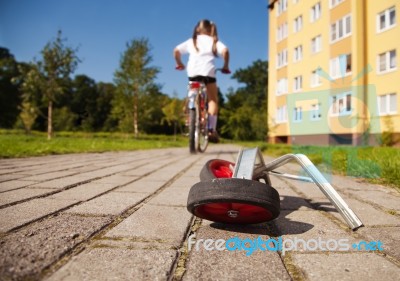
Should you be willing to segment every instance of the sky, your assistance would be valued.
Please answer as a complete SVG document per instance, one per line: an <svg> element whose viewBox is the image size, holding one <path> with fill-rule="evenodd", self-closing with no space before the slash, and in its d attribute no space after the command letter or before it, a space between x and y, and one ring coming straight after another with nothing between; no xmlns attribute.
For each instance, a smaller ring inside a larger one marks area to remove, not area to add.
<svg viewBox="0 0 400 281"><path fill-rule="evenodd" d="M172 53L175 46L191 37L195 24L202 19L210 19L217 24L219 38L230 50L230 66L232 73L241 68L247 68L257 59L268 60L268 19L267 0L145 0L0 0L0 46L8 49L18 62L31 62L34 58L41 59L41 51L48 42L55 40L58 30L62 31L63 38L67 38L66 45L78 49L77 55L82 60L73 75L84 74L98 82L113 82L115 72L119 67L120 59L127 47L127 43L136 39L147 38L152 48L150 53L153 58L151 65L161 69L156 82L162 86L162 92L171 96L184 97L186 93L187 77L186 72L176 71ZM241 86L229 75L219 74L217 78L220 89L225 94L230 87L235 89ZM217 66L222 67L223 59L217 59ZM188 60L186 55L184 61Z"/></svg>

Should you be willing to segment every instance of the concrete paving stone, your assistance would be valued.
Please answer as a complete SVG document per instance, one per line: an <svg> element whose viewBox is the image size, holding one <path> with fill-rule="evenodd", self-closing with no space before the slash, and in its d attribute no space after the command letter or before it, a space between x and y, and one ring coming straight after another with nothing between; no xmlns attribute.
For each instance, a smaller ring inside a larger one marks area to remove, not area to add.
<svg viewBox="0 0 400 281"><path fill-rule="evenodd" d="M296 267L298 267L307 280L335 280L347 280L351 281L356 280L398 280L400 273L400 268L395 265L381 256L371 253L328 253L314 254L304 254L294 253L292 256L292 260Z"/></svg>
<svg viewBox="0 0 400 281"><path fill-rule="evenodd" d="M349 206L355 213L363 223L366 226L374 226L387 225L400 226L400 217L392 215L388 213L381 210L377 209L370 205L366 203L353 199L346 199L346 202ZM330 213L340 219L342 218L340 214L336 211Z"/></svg>
<svg viewBox="0 0 400 281"><path fill-rule="evenodd" d="M32 181L14 180L10 180L12 181L2 182L0 184L0 192L2 192L6 191L20 188L32 185L37 183L36 181Z"/></svg>
<svg viewBox="0 0 400 281"><path fill-rule="evenodd" d="M112 184L118 186L125 185L137 179L139 177L135 176L125 176L117 174L115 175L108 176L94 181L92 182L101 184L105 183L106 184Z"/></svg>
<svg viewBox="0 0 400 281"><path fill-rule="evenodd" d="M128 237L150 239L160 239L173 246L179 246L183 238L187 228L191 220L191 214L187 211L185 207L171 207L167 206L145 205L104 235L106 237L112 238L115 237Z"/></svg>
<svg viewBox="0 0 400 281"><path fill-rule="evenodd" d="M61 178L38 183L28 186L31 188L46 188L61 189L75 185L86 183L88 180L84 178L82 178L78 176L71 176L69 177Z"/></svg>
<svg viewBox="0 0 400 281"><path fill-rule="evenodd" d="M133 206L142 200L148 195L144 193L129 193L112 192L105 194L91 200L78 205L66 211L68 213L88 214L97 215L116 215L120 214L129 208Z"/></svg>
<svg viewBox="0 0 400 281"><path fill-rule="evenodd" d="M368 183L365 179L352 177L348 177L336 175L332 175L331 178L332 179L331 184L338 190L355 190L364 191L368 190L372 191L379 190L383 190L387 189L387 188L381 185Z"/></svg>
<svg viewBox="0 0 400 281"><path fill-rule="evenodd" d="M355 191L349 190L348 192L353 196L360 199L377 204L381 206L386 209L391 209L395 210L400 211L400 195L398 195L398 192L395 196L395 191L392 192L387 189L384 193L384 191Z"/></svg>
<svg viewBox="0 0 400 281"><path fill-rule="evenodd" d="M23 188L21 189L13 190L0 194L0 206L12 203L26 199L38 196L47 194L55 191L53 190L55 189L37 189Z"/></svg>
<svg viewBox="0 0 400 281"><path fill-rule="evenodd" d="M172 188L189 189L195 184L199 182L200 180L199 176L195 177L191 177L185 174L185 175L181 177L172 183L171 186Z"/></svg>
<svg viewBox="0 0 400 281"><path fill-rule="evenodd" d="M147 178L144 178L128 184L124 186L117 188L116 191L121 192L132 192L149 193L153 193L164 185L164 182L151 180Z"/></svg>
<svg viewBox="0 0 400 281"><path fill-rule="evenodd" d="M96 248L92 249L88 249L72 259L59 270L47 279L48 281L55 280L59 281L76 280L88 281L95 280L101 281L102 280L167 280L173 263L176 257L176 252L173 250L138 250L111 248Z"/></svg>
<svg viewBox="0 0 400 281"><path fill-rule="evenodd" d="M4 175L0 175L0 181L1 183L6 182L12 180L16 180L24 177L24 176L17 174L2 174Z"/></svg>
<svg viewBox="0 0 400 281"><path fill-rule="evenodd" d="M291 280L277 252L271 251L264 251L258 250L246 256L246 251L213 250L209 251L204 248L201 243L197 248L195 243L190 251L183 280ZM219 239L227 240L231 238L248 239L254 240L260 236L264 240L269 239L269 230L266 224L243 226L239 226L219 224L203 220L203 223L196 235L196 243L203 239L212 239L215 241Z"/></svg>
<svg viewBox="0 0 400 281"><path fill-rule="evenodd" d="M17 280L26 279L33 280L40 279L40 274L43 269L55 262L58 261L61 256L66 253L110 222L110 218L104 217L85 217L66 214L62 214L49 218L12 233L0 239L0 272L1 280Z"/></svg>
<svg viewBox="0 0 400 281"><path fill-rule="evenodd" d="M386 227L374 228L364 227L366 228L361 228L356 231L365 237L368 242L373 241L381 241L383 244L384 253L385 252L392 256L396 258L400 261L400 227Z"/></svg>
<svg viewBox="0 0 400 281"><path fill-rule="evenodd" d="M24 180L41 181L47 181L45 180L60 178L72 175L76 173L72 171L56 171L58 172L54 172L48 173L40 174L28 177L25 177Z"/></svg>
<svg viewBox="0 0 400 281"><path fill-rule="evenodd" d="M159 205L180 206L186 207L189 191L189 189L175 188L168 187L158 194L148 202L148 204Z"/></svg>
<svg viewBox="0 0 400 281"><path fill-rule="evenodd" d="M280 236L284 239L302 239L306 241L310 239L318 239L320 238L325 241L332 239L338 240L339 239L348 239L348 243L358 242L358 240L350 235L350 228L348 232L339 227L318 211L306 211L298 210L296 211L282 211L279 217L274 222ZM303 250L300 246L298 250ZM343 224L346 223L342 220Z"/></svg>
<svg viewBox="0 0 400 281"><path fill-rule="evenodd" d="M51 199L72 200L85 201L114 188L115 188L115 185L109 184L100 184L92 182L84 184L72 188L67 190L63 191L47 197Z"/></svg>
<svg viewBox="0 0 400 281"><path fill-rule="evenodd" d="M0 209L0 232L6 232L17 227L38 219L62 209L63 209L76 203L76 200L55 200L44 198L46 199L35 199L16 205Z"/></svg>

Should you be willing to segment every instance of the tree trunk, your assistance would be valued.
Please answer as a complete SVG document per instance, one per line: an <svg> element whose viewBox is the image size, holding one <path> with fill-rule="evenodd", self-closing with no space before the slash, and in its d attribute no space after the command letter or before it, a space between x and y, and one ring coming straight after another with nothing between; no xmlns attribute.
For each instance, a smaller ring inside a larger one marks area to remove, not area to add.
<svg viewBox="0 0 400 281"><path fill-rule="evenodd" d="M48 133L47 137L49 141L52 137L53 130L52 127L52 108L53 104L51 100L49 100L48 107Z"/></svg>
<svg viewBox="0 0 400 281"><path fill-rule="evenodd" d="M134 94L134 108L133 117L134 133L135 138L138 138L138 95L136 94Z"/></svg>

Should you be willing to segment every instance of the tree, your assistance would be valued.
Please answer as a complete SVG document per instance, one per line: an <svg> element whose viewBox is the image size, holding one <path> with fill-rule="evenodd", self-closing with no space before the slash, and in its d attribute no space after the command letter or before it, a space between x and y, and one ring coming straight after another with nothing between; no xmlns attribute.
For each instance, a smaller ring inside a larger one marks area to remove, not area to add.
<svg viewBox="0 0 400 281"><path fill-rule="evenodd" d="M265 138L267 134L267 100L268 72L267 74L268 64L266 61L256 60L252 65L245 69L240 69L235 72L232 77L246 85L236 90L231 89L227 96L228 102L220 109L221 128L221 134L225 137L241 140L261 140Z"/></svg>
<svg viewBox="0 0 400 281"><path fill-rule="evenodd" d="M163 121L168 123L168 125L173 125L174 131L174 140L176 141L177 128L179 124L184 122L183 119L183 110L185 101L183 101L175 97L171 99L170 99L169 103L162 108L162 112L163 112L165 116L163 119Z"/></svg>
<svg viewBox="0 0 400 281"><path fill-rule="evenodd" d="M40 85L41 90L47 101L48 105L47 124L48 122L48 139L51 139L53 132L53 121L52 117L53 113L53 103L57 102L58 97L64 93L65 89L65 85L70 76L75 70L80 61L76 54L78 50L65 46L66 39L61 38L63 32L58 31L57 37L54 41L47 43L41 52L43 59L37 63L39 72L39 78L38 82Z"/></svg>
<svg viewBox="0 0 400 281"><path fill-rule="evenodd" d="M123 111L125 119L132 113L133 128L135 137L138 137L139 130L138 127L138 121L139 103L140 97L146 94L150 88L154 87L154 80L159 72L159 68L150 66L152 59L150 52L151 48L147 39L142 38L133 40L127 43L127 48L120 61L120 68L114 73L115 81L120 98L131 103L132 105L132 111L128 110L124 105L117 103L120 107L118 110Z"/></svg>
<svg viewBox="0 0 400 281"><path fill-rule="evenodd" d="M13 55L9 51L8 49L0 47L0 127L8 128L12 128L18 117L20 111L18 106L21 101L21 97L18 89L19 87L19 83L13 83L12 80L14 77L19 76L18 65Z"/></svg>

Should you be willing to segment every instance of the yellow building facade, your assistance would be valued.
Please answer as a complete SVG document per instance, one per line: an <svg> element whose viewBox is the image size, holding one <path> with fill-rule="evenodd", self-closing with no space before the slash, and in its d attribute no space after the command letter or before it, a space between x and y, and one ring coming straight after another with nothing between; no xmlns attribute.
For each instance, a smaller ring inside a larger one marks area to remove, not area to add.
<svg viewBox="0 0 400 281"><path fill-rule="evenodd" d="M400 24L397 18L400 7L400 0L388 0L271 0L269 6L269 76L268 95L269 141L273 143L308 144L350 144L355 145L366 144L375 145L384 142L396 142L400 135L400 69L397 56L400 51Z"/></svg>

